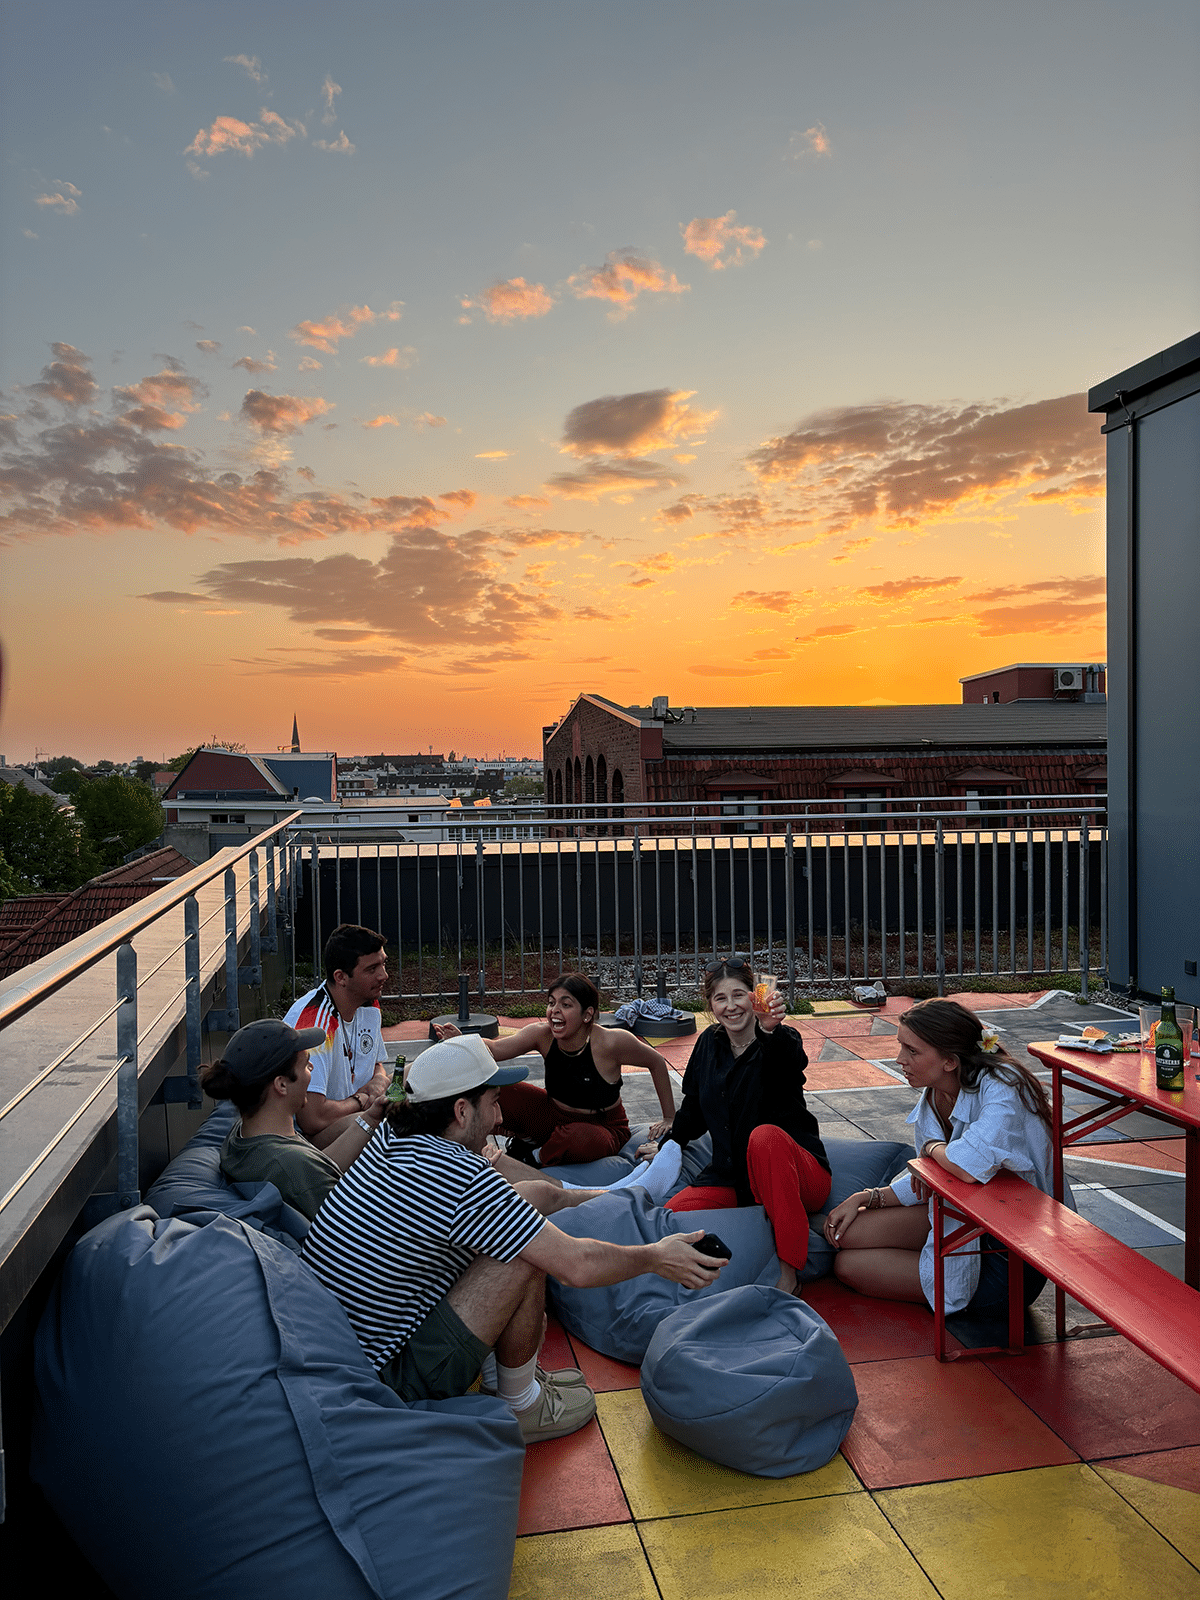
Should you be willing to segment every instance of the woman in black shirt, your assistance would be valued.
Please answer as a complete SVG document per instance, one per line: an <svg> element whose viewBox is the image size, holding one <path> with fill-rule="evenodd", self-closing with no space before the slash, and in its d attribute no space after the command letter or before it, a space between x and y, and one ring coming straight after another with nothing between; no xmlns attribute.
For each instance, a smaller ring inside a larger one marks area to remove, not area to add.
<svg viewBox="0 0 1200 1600"><path fill-rule="evenodd" d="M781 1023L786 1009L781 995L769 996L765 1013L754 1010L754 975L748 963L735 957L714 966L705 976L705 998L716 1021L698 1038L683 1079L683 1102L666 1137L684 1146L707 1130L712 1136L712 1161L695 1182L668 1201L668 1210L683 1211L762 1204L773 1226L782 1269L778 1287L793 1292L808 1255L808 1215L821 1211L830 1192L830 1169L814 1115L806 1107L803 1090L807 1060L798 1031Z"/></svg>

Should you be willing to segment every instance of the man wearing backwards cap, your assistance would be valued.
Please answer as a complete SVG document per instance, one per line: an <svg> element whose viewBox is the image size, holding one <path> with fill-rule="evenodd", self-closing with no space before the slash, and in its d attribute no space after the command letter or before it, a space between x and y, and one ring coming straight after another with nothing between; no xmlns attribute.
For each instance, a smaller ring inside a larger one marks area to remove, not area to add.
<svg viewBox="0 0 1200 1600"><path fill-rule="evenodd" d="M670 1235L654 1243L630 1247L571 1237L555 1227L493 1169L480 1153L499 1122L498 1090L527 1076L524 1066L496 1063L481 1038L467 1034L433 1045L418 1056L409 1072L406 1101L388 1107L380 1131L324 1203L303 1245L302 1258L340 1301L380 1378L407 1400L451 1397L469 1390L493 1348L497 1364L497 1391L514 1409L527 1442L561 1436L585 1425L595 1411L595 1397L576 1372L545 1373L537 1362L544 1326L545 1275L579 1287L608 1285L649 1272L696 1290L712 1282L721 1264L692 1248L703 1232Z"/></svg>
<svg viewBox="0 0 1200 1600"><path fill-rule="evenodd" d="M222 1144L220 1160L221 1173L232 1183L266 1181L275 1184L284 1200L311 1220L335 1184L365 1146L378 1125L383 1109L382 1100L370 1103L365 1114L344 1118L324 1136L320 1150L297 1130L294 1121L303 1106L312 1071L308 1051L324 1047L327 1036L322 1028L295 1029L277 1019L260 1019L235 1032L226 1047L222 1059L201 1069L201 1084L212 1099L230 1099L242 1114Z"/></svg>

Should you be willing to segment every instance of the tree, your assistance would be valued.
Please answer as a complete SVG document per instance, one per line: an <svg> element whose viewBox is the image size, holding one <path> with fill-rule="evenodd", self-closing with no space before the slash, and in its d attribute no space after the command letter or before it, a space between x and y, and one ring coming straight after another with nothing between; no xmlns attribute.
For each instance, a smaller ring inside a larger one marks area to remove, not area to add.
<svg viewBox="0 0 1200 1600"><path fill-rule="evenodd" d="M64 768L51 778L49 786L57 792L69 796L73 804L79 791L93 781L81 768Z"/></svg>
<svg viewBox="0 0 1200 1600"><path fill-rule="evenodd" d="M502 793L502 799L515 802L540 800L544 798L544 786L541 778L534 776L516 776L506 781Z"/></svg>
<svg viewBox="0 0 1200 1600"><path fill-rule="evenodd" d="M135 776L138 781L147 785L152 785L154 773L158 770L155 764L149 761L142 761L135 767Z"/></svg>
<svg viewBox="0 0 1200 1600"><path fill-rule="evenodd" d="M82 825L84 838L91 846L102 864L102 870L120 864L125 855L160 836L165 826L165 814L161 803L146 785L117 774L93 781L79 791L75 802L76 814Z"/></svg>
<svg viewBox="0 0 1200 1600"><path fill-rule="evenodd" d="M62 755L40 763L38 768L50 777L54 777L71 770L84 771L84 764L75 758L68 755Z"/></svg>
<svg viewBox="0 0 1200 1600"><path fill-rule="evenodd" d="M19 785L0 785L0 851L20 885L17 892L68 892L88 880L99 869L96 857L71 816L46 795L36 795Z"/></svg>

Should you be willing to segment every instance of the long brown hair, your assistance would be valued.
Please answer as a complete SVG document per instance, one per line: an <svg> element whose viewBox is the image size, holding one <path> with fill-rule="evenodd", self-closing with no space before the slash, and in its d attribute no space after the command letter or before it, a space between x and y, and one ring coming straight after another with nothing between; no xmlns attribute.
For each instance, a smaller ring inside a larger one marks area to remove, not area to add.
<svg viewBox="0 0 1200 1600"><path fill-rule="evenodd" d="M981 1049L983 1025L975 1014L957 1001L934 999L917 1005L902 1015L898 1021L926 1043L959 1061L961 1086L971 1091L976 1088L982 1075L991 1075L1014 1088L1026 1109L1039 1117L1048 1128L1052 1127L1051 1111L1044 1087L1030 1071L1001 1046L990 1052Z"/></svg>

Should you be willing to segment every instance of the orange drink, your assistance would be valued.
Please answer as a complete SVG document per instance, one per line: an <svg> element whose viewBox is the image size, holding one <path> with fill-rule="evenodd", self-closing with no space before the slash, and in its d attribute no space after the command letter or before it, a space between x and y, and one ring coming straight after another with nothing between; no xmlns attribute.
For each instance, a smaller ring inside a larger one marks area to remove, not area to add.
<svg viewBox="0 0 1200 1600"><path fill-rule="evenodd" d="M767 1015L769 1011L769 1002L777 987L777 980L774 975L767 973L757 973L753 996L753 1002L754 1010L760 1014Z"/></svg>

